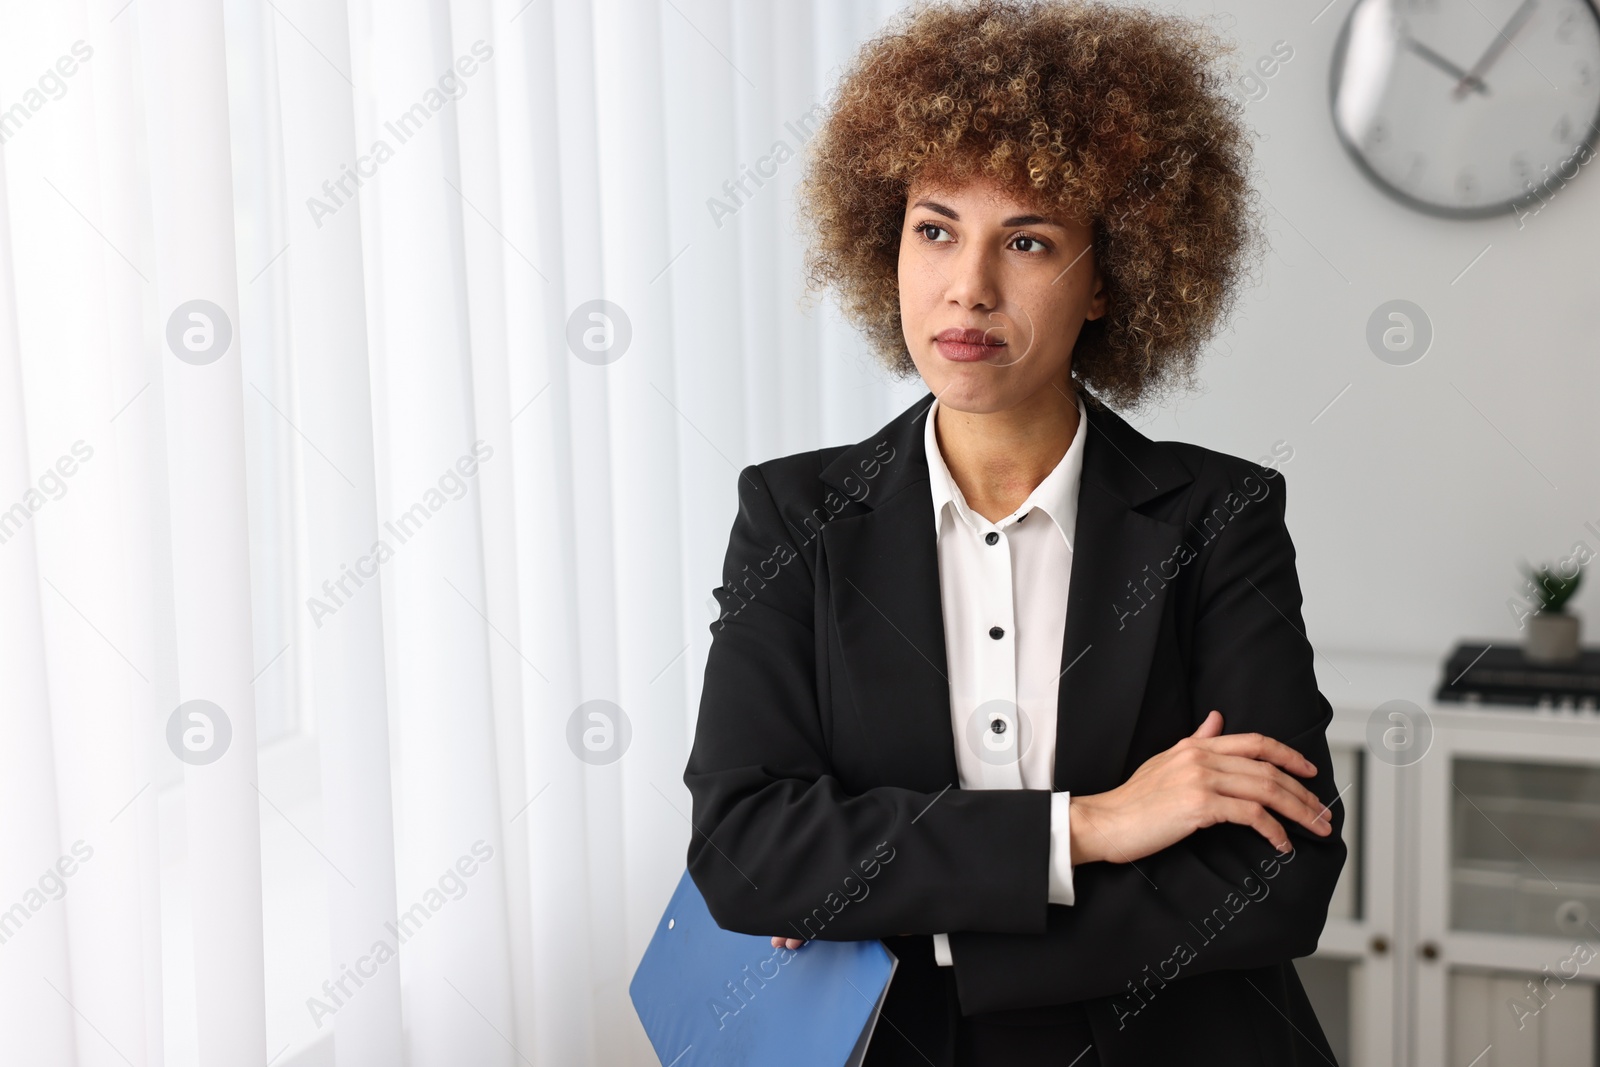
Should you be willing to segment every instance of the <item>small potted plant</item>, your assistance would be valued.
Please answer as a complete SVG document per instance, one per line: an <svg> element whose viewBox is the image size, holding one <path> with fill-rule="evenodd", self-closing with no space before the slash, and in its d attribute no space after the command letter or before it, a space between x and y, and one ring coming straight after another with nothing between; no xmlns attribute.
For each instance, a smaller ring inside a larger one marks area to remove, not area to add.
<svg viewBox="0 0 1600 1067"><path fill-rule="evenodd" d="M1574 569L1570 576L1559 575L1550 566L1542 566L1535 571L1523 565L1523 572L1534 595L1539 601L1539 608L1526 618L1527 632L1523 649L1525 658L1530 662L1547 663L1572 662L1579 657L1581 617L1565 610L1565 605L1576 592L1581 582L1582 568Z"/></svg>

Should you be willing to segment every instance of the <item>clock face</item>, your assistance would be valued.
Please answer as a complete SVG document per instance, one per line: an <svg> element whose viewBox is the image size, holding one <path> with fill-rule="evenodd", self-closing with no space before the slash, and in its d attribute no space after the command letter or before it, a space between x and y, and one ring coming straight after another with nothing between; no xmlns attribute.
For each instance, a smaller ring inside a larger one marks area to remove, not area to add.
<svg viewBox="0 0 1600 1067"><path fill-rule="evenodd" d="M1331 79L1333 119L1340 138L1371 178L1408 205L1442 216L1475 217L1514 211L1547 199L1591 160L1600 121L1600 16L1588 0L1357 0L1335 48Z"/></svg>

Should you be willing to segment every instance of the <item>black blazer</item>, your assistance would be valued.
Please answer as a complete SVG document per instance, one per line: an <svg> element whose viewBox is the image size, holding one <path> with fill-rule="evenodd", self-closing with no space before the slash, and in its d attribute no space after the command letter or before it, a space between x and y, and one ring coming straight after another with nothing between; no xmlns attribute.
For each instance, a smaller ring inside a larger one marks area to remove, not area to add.
<svg viewBox="0 0 1600 1067"><path fill-rule="evenodd" d="M960 1013L1043 1020L1066 1005L1086 1014L1105 1067L1171 1062L1282 1065L1334 1061L1290 960L1314 952L1346 853L1325 732L1333 711L1317 687L1285 511L1285 478L1273 469L1195 445L1149 440L1086 391L1088 421L1060 682L1054 788L1084 795L1109 791L1219 708L1226 733L1259 732L1290 744L1318 768L1305 785L1329 806L1334 833L1323 839L1279 815L1294 848L1284 859L1253 828L1214 825L1133 864L1101 862L1076 867L1074 906L1048 904L1049 792L958 788L936 546L923 434L930 392L865 441L775 459L743 468L693 745L684 776L694 804L688 868L720 927L741 933L832 940L882 939L902 959L866 1062L949 1065L955 1005L932 962L930 934L948 931Z"/></svg>

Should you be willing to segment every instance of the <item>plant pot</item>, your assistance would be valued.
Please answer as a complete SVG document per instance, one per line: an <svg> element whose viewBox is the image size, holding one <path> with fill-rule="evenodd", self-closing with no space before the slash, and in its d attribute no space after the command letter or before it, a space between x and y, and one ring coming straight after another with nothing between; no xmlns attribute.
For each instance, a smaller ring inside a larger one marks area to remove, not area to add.
<svg viewBox="0 0 1600 1067"><path fill-rule="evenodd" d="M1528 661L1538 663L1565 663L1579 659L1581 618L1572 612L1535 613L1527 619L1527 632L1523 647L1524 655Z"/></svg>

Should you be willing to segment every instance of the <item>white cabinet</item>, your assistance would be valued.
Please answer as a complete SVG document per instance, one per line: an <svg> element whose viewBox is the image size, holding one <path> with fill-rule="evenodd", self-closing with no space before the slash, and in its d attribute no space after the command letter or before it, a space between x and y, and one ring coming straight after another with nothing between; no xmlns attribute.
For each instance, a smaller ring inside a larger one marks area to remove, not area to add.
<svg viewBox="0 0 1600 1067"><path fill-rule="evenodd" d="M1328 736L1346 808L1346 839L1351 853L1317 952L1295 963L1342 1067L1600 1067L1600 715L1591 710L1519 708L1432 702L1438 664L1390 658L1319 656L1319 678L1336 714Z"/></svg>

